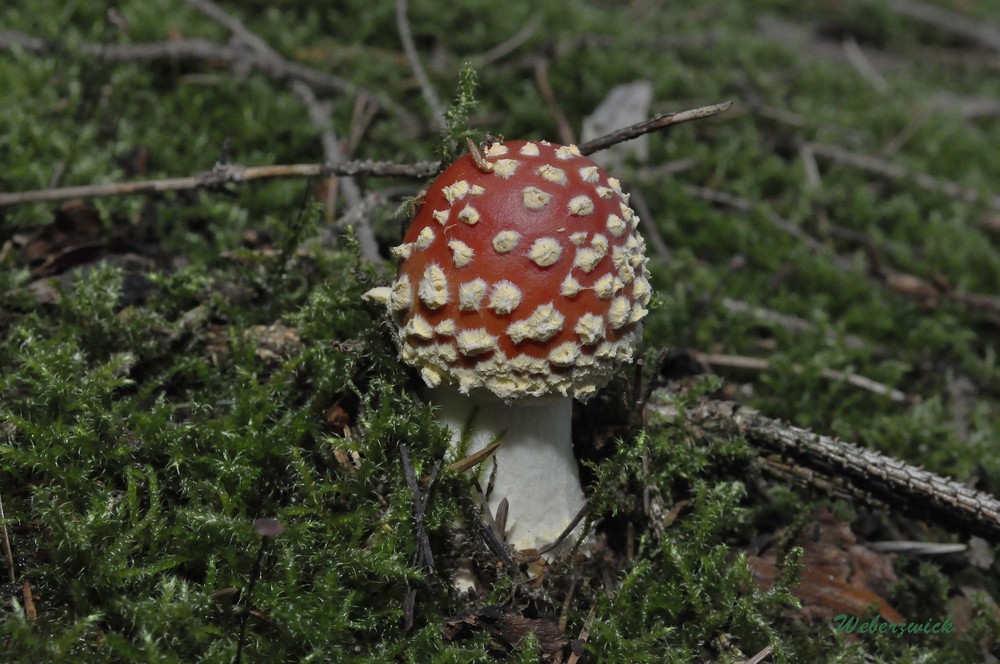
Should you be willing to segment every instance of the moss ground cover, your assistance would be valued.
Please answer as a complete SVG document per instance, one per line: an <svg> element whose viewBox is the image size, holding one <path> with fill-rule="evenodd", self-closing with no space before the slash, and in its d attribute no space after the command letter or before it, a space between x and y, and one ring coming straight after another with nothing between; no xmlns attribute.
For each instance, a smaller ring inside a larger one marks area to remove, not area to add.
<svg viewBox="0 0 1000 664"><path fill-rule="evenodd" d="M891 505L878 509L762 475L745 440L707 440L678 420L633 426L631 370L577 414L578 447L602 553L587 563L557 562L541 584L518 583L473 529L456 532L457 516L474 523L467 477L445 467L432 485L424 524L437 565L431 578L417 567L413 499L398 449L408 446L416 478L427 478L447 448L447 434L420 399L415 376L398 365L388 329L360 294L387 281L392 263L362 259L364 237L336 222L351 208L343 185L331 196L329 180L292 178L211 190L0 207L0 493L12 564L3 563L0 647L8 661L232 661L240 649L243 661L465 662L566 660L641 662L740 661L771 646L766 661L991 661L1000 655L1000 590L993 544L904 516ZM668 250L651 261L656 298L646 331L644 374L683 403L704 396L738 399L773 417L852 440L995 494L1000 492L998 399L1000 111L997 51L947 22L922 21L882 2L511 2L412 2L407 15L418 52L452 122L470 134L560 139L556 107L575 131L615 84L644 78L654 86L654 113L736 99L726 115L652 135L646 163L629 162L619 177L646 202L653 231ZM181 0L123 1L111 12L95 3L41 0L0 7L0 192L192 175L222 160L249 166L323 161L322 138L299 94L275 72L210 58L112 57L114 47L196 40L225 47L231 32ZM460 141L442 139L400 46L394 2L282 2L222 5L286 60L328 73L348 85L317 90L350 157L410 162L454 153ZM954 618L953 634L837 634L830 603L800 599L815 553L804 534L820 530L817 508L862 543L908 540L969 544L964 553L884 556L897 581L875 593L909 622ZM360 192L385 194L361 216L384 258L403 230L406 204L422 181L358 177ZM480 598L455 597L447 578L466 555L476 560L489 587ZM934 5L996 34L1000 15L988 6L942 2ZM906 395L896 400L830 374L861 376ZM718 357L766 358L768 370L738 368ZM260 518L278 519L284 531L265 538L253 525ZM649 367L664 346L674 350L657 376ZM466 61L476 73L476 87L461 83Z"/></svg>

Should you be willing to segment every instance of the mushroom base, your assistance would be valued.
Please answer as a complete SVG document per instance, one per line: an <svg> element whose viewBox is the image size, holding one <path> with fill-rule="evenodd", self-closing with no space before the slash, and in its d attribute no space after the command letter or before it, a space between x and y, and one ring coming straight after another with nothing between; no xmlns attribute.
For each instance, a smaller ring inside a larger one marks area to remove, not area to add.
<svg viewBox="0 0 1000 664"><path fill-rule="evenodd" d="M495 514L502 499L506 497L508 502L506 529L507 541L518 549L540 549L555 542L585 504L571 437L572 398L559 396L514 400L508 404L491 393L476 389L466 397L453 388L437 387L428 391L431 402L439 407L438 419L452 430L452 450L457 449L463 429L473 416L472 433L468 455L480 450L502 435L502 443L492 457L481 465L480 484L489 493L487 497L491 513ZM571 534L549 555L555 555L572 547L577 539ZM492 490L488 488L492 474Z"/></svg>

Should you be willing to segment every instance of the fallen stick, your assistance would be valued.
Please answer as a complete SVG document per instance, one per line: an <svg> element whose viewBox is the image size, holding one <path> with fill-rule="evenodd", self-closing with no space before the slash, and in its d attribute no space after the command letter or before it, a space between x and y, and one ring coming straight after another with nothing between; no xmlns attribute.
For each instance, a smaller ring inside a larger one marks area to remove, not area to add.
<svg viewBox="0 0 1000 664"><path fill-rule="evenodd" d="M437 172L439 162L427 161L404 164L390 162L365 160L327 164L292 164L249 167L237 164L218 164L213 169L194 176L107 184L43 189L20 192L0 193L0 207L29 203L46 202L80 198L108 197L200 189L267 179L325 176L365 176L426 178ZM588 154L626 140L680 123L716 115L730 108L732 101L670 114L656 116L651 119L616 131L579 146L582 154Z"/></svg>
<svg viewBox="0 0 1000 664"><path fill-rule="evenodd" d="M831 369L822 369L819 374L827 380L846 383L856 388L865 390L878 395L883 396L896 403L911 404L919 403L922 399L917 395L911 395L862 375ZM767 359L754 357L691 351L691 356L697 361L710 367L720 367L764 372L772 370L772 365ZM806 370L801 364L793 364L791 370L795 373L799 374Z"/></svg>
<svg viewBox="0 0 1000 664"><path fill-rule="evenodd" d="M35 190L22 192L0 193L0 207L27 203L48 202L71 199L122 196L210 188L259 180L337 175L342 176L364 175L387 177L426 177L436 172L439 163L430 161L407 164L367 160L327 164L292 164L248 167L237 164L218 165L213 169L194 176Z"/></svg>
<svg viewBox="0 0 1000 664"><path fill-rule="evenodd" d="M582 154L588 155L616 144L671 126L695 120L704 119L718 115L727 110L734 104L733 100L721 103L673 113L658 114L652 118L615 131L582 144L578 146Z"/></svg>
<svg viewBox="0 0 1000 664"><path fill-rule="evenodd" d="M646 411L671 419L681 417L688 427L711 436L739 436L758 449L762 464L774 464L803 481L822 489L842 491L856 500L880 507L888 506L914 518L930 521L950 530L959 530L1000 543L1000 501L993 496L875 451L831 437L822 435L763 416L758 411L733 402L706 400L682 410L675 404L654 400L646 405ZM766 455L775 455L778 459L768 459Z"/></svg>

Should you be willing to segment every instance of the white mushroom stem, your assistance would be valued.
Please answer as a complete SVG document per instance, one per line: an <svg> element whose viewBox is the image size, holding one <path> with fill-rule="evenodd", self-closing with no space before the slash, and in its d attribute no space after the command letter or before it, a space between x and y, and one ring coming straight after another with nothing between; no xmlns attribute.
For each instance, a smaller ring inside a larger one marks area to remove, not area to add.
<svg viewBox="0 0 1000 664"><path fill-rule="evenodd" d="M438 418L453 431L452 450L457 449L463 429L473 416L469 454L476 453L502 434L502 443L490 459L480 465L480 484L485 492L493 475L492 490L487 497L490 510L494 515L502 499L509 501L506 528L507 541L518 549L540 549L555 542L584 506L585 502L571 438L572 398L556 396L517 399L508 404L485 390L473 390L473 394L466 396L451 388L438 387L428 391L431 402L439 407ZM553 556L572 547L576 538L571 534L553 552Z"/></svg>

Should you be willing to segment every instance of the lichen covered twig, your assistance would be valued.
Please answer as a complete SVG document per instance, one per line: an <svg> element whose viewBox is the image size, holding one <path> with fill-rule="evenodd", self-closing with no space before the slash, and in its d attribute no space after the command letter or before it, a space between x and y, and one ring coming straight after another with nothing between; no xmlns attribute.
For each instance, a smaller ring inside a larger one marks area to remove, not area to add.
<svg viewBox="0 0 1000 664"><path fill-rule="evenodd" d="M919 519L932 521L945 528L965 531L994 541L1000 541L1000 500L991 495L873 450L763 416L757 410L732 402L707 400L682 410L674 404L656 400L646 407L650 412L671 418L681 416L688 426L712 436L741 436L764 454L777 454L782 463L796 470L795 477L821 488L837 487L855 499L880 506L888 505Z"/></svg>

